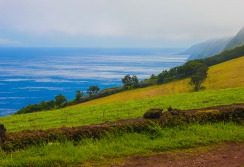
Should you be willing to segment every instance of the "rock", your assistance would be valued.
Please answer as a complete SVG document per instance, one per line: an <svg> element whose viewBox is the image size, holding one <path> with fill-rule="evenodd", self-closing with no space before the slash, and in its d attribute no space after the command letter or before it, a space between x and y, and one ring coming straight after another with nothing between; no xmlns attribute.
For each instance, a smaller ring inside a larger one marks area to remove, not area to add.
<svg viewBox="0 0 244 167"><path fill-rule="evenodd" d="M179 114L179 110L174 110L176 109L172 110L171 113L170 111L171 115L178 115Z"/></svg>
<svg viewBox="0 0 244 167"><path fill-rule="evenodd" d="M168 109L168 111L172 111L174 109L170 106Z"/></svg>
<svg viewBox="0 0 244 167"><path fill-rule="evenodd" d="M163 109L158 108L156 109L151 109L145 112L143 116L144 118L149 119L157 119L161 117L162 115L162 113Z"/></svg>
<svg viewBox="0 0 244 167"><path fill-rule="evenodd" d="M178 116L181 112L183 114L181 110L177 109L171 109L173 110L169 111L171 115L176 116Z"/></svg>
<svg viewBox="0 0 244 167"><path fill-rule="evenodd" d="M5 142L5 138L4 140L5 136L6 129L3 124L0 124L0 139L1 139L0 143L4 143Z"/></svg>

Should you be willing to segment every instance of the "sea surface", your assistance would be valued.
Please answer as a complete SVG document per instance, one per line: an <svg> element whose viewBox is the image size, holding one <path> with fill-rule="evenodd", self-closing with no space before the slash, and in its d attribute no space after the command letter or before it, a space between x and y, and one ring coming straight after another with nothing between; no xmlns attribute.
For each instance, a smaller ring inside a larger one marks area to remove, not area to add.
<svg viewBox="0 0 244 167"><path fill-rule="evenodd" d="M189 55L182 55L176 54L183 51L183 49L116 49L94 48L0 48L0 116L10 115L29 104L37 103L54 99L56 95L61 93L70 100L75 98L75 91L80 90L85 92L90 86L97 85L101 89L118 86L122 86L121 78L128 74L135 75L141 80L150 77L151 74L157 74L164 70L166 70L184 63Z"/></svg>

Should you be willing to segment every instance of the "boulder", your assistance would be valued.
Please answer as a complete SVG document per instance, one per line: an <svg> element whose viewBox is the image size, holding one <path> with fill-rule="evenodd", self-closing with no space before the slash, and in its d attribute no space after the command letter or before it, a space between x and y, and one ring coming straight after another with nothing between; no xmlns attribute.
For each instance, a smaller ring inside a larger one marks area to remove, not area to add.
<svg viewBox="0 0 244 167"><path fill-rule="evenodd" d="M161 117L162 115L162 113L163 109L157 108L155 109L150 109L144 113L143 117L147 119L157 119Z"/></svg>
<svg viewBox="0 0 244 167"><path fill-rule="evenodd" d="M3 124L0 124L0 143L4 143L5 139L4 140L5 137L6 129Z"/></svg>

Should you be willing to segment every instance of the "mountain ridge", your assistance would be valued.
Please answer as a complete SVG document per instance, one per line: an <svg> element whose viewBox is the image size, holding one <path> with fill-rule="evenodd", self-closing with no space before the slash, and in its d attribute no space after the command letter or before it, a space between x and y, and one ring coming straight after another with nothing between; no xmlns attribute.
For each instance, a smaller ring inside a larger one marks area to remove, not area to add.
<svg viewBox="0 0 244 167"><path fill-rule="evenodd" d="M244 26L235 36L234 38L230 40L228 44L225 46L224 50L227 50L232 49L243 44L244 44Z"/></svg>
<svg viewBox="0 0 244 167"><path fill-rule="evenodd" d="M188 54L190 55L187 60L201 59L204 58L210 57L220 53L223 51L232 49L241 45L244 44L244 26L242 29L238 31L238 32L235 36L231 37L216 39L208 40L204 42L198 43L193 45L189 48L180 54Z"/></svg>
<svg viewBox="0 0 244 167"><path fill-rule="evenodd" d="M223 51L226 45L231 39L232 38L225 38L221 39L214 39L210 40L200 43L194 45L190 47L190 48L180 54L188 54L191 56L187 59L190 60L199 59L204 58L218 54Z"/></svg>

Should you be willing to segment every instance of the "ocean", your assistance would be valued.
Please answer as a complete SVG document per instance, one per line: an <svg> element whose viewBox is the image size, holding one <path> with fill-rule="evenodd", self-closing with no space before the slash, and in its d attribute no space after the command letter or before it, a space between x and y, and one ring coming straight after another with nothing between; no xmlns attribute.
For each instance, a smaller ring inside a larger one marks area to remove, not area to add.
<svg viewBox="0 0 244 167"><path fill-rule="evenodd" d="M0 116L10 115L29 104L33 104L54 99L57 94L61 94L65 96L70 100L75 98L75 91L80 90L85 92L89 87L94 85L99 86L100 90L103 89L122 85L121 78L128 74L135 75L141 80L150 77L151 74L157 74L164 70L166 70L184 63L189 55L179 55L184 49L171 48L169 49L141 49L101 48L0 48Z"/></svg>

